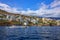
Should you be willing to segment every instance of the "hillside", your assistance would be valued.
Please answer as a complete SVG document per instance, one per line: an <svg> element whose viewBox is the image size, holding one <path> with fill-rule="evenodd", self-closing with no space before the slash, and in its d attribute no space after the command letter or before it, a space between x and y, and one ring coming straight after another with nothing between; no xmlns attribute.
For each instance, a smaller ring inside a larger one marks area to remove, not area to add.
<svg viewBox="0 0 60 40"><path fill-rule="evenodd" d="M3 10L0 10L0 26L4 25L2 26L7 25L5 26L10 25L20 25L24 26L22 25L27 26L60 26L60 20L54 20L57 18L50 18L52 17L46 18L48 17L43 17L31 16L23 15L19 14L15 13L17 14L7 12Z"/></svg>

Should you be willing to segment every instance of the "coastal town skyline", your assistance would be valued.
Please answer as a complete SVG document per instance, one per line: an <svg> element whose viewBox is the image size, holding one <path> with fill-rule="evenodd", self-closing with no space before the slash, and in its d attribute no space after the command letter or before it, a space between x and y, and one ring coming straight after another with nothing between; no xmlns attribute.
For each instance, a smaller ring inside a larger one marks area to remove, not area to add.
<svg viewBox="0 0 60 40"><path fill-rule="evenodd" d="M60 0L37 0L39 1L35 0L16 0L18 1L14 0L9 0L9 1L7 0L3 1L5 0L0 0L0 9L10 12L15 13L19 13L20 14L21 13L25 15L31 15L36 16L49 17L60 17Z"/></svg>
<svg viewBox="0 0 60 40"><path fill-rule="evenodd" d="M18 25L22 26L20 25L25 26L60 26L60 20L58 18L57 21L54 17L53 19L50 17L43 17L33 16L29 16L20 14L16 14L4 11L5 10L0 10L0 26L4 26L5 24L5 26L12 25Z"/></svg>

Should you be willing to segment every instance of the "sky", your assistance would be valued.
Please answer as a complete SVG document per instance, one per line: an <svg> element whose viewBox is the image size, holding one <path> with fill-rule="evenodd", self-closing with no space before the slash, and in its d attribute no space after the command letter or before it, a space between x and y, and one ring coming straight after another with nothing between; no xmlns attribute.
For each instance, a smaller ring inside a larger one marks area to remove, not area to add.
<svg viewBox="0 0 60 40"><path fill-rule="evenodd" d="M0 0L0 9L7 11L7 12L16 13L27 15L37 16L48 17L60 17L60 0Z"/></svg>

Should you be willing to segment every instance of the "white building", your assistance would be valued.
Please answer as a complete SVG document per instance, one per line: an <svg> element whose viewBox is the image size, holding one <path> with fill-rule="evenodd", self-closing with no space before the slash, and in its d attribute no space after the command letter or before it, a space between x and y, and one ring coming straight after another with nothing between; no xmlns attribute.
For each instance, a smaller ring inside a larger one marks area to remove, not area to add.
<svg viewBox="0 0 60 40"><path fill-rule="evenodd" d="M55 21L58 23L56 24L60 26L60 20Z"/></svg>

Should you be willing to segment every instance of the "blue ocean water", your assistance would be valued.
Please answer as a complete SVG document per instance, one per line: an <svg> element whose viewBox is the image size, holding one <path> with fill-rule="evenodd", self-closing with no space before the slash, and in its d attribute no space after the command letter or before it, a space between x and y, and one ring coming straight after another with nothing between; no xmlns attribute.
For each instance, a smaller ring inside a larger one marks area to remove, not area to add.
<svg viewBox="0 0 60 40"><path fill-rule="evenodd" d="M60 27L58 26L39 26L41 27L33 26L24 27L22 26L15 26L11 28L11 25L9 28L8 26L2 27L1 25L0 30L0 40L60 40Z"/></svg>

